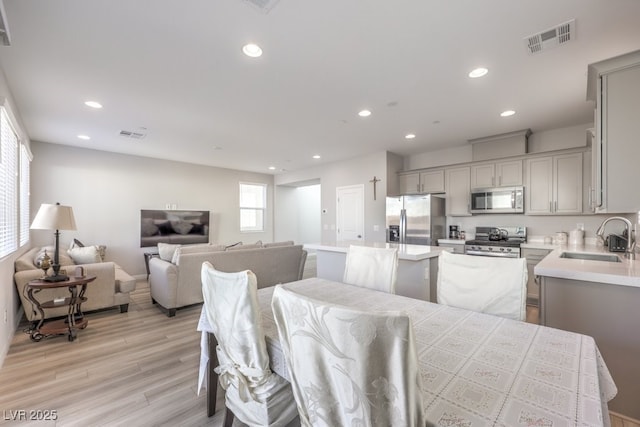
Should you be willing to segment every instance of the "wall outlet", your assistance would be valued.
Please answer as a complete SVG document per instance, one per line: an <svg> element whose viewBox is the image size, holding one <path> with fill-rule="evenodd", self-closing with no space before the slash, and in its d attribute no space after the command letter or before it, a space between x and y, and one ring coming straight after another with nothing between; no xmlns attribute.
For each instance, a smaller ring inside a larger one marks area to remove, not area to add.
<svg viewBox="0 0 640 427"><path fill-rule="evenodd" d="M171 205L172 204L168 203L165 205L165 209L167 210L170 210L171 209Z"/></svg>
<svg viewBox="0 0 640 427"><path fill-rule="evenodd" d="M378 232L379 230L379 225L373 225L373 230L374 232Z"/></svg>
<svg viewBox="0 0 640 427"><path fill-rule="evenodd" d="M578 230L584 230L584 223L577 223L576 226Z"/></svg>

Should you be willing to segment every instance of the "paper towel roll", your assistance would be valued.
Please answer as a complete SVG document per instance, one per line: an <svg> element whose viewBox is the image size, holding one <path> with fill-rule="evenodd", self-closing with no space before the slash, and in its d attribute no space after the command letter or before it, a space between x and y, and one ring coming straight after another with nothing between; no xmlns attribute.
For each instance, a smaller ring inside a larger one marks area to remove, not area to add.
<svg viewBox="0 0 640 427"><path fill-rule="evenodd" d="M578 229L570 231L569 236L569 244L572 245L583 245L584 243L584 230L581 230Z"/></svg>

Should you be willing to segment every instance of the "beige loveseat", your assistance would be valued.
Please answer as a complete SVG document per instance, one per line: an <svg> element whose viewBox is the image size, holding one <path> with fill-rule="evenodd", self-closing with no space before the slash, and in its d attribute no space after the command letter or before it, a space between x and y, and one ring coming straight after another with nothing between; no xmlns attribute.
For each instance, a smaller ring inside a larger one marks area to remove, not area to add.
<svg viewBox="0 0 640 427"><path fill-rule="evenodd" d="M203 262L208 261L218 270L226 272L234 272L246 270L252 270L256 275L259 288L300 280L303 274L307 253L300 245L287 244L259 247L252 244L250 249L244 249L241 245L226 250L222 247L212 247L208 252L182 253L172 258L175 263L159 258L153 258L149 260L149 269L150 273L149 282L152 300L167 310L168 317L174 316L177 308L203 302L201 287L201 269Z"/></svg>
<svg viewBox="0 0 640 427"><path fill-rule="evenodd" d="M119 306L121 312L127 312L130 299L130 292L136 289L136 280L113 262L95 262L82 265L85 275L96 276L96 279L88 284L85 296L87 300L81 307L83 312L94 310ZM36 247L28 251L16 260L14 279L27 319L31 321L38 319L39 315L28 298L26 286L29 281L41 278L44 272L34 263L42 248ZM67 288L44 289L36 295L37 301L44 302L69 295ZM61 248L60 253L60 260L61 270L66 270L67 274L73 274L77 266L69 256L68 257ZM68 307L45 309L45 319L67 315ZM53 258L53 247L48 252Z"/></svg>

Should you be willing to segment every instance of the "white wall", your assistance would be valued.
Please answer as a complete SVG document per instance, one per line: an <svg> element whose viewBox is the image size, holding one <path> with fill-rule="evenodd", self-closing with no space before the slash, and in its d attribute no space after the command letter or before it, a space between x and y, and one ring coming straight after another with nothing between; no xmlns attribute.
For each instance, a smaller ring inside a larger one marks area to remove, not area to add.
<svg viewBox="0 0 640 427"><path fill-rule="evenodd" d="M117 154L45 143L33 143L34 160L32 166L31 190L32 217L36 212L41 203L59 203L73 206L78 231L61 231L61 247L66 248L72 239L76 238L86 244L103 244L107 246L107 259L114 261L132 275L145 275L144 260L142 254L151 248L140 248L140 209L164 209L167 203L175 204L178 209L210 210L210 242L226 244L241 240L248 244L257 240L268 242L273 241L273 177L269 175ZM268 209L266 213L266 231L259 233L239 233L239 182L264 183L268 185ZM50 244L53 239L52 233L47 231L32 231L33 245Z"/></svg>
<svg viewBox="0 0 640 427"><path fill-rule="evenodd" d="M321 209L327 212L321 214L322 229L321 242L332 242L336 240L336 187L363 184L365 189L365 240L375 242L385 242L385 220L387 179L397 179L394 170L391 176L387 166L389 156L396 156L386 152L379 152L364 157L333 163L304 170L286 173L275 177L276 188L314 180L319 180L321 184ZM377 196L375 201L373 197L373 185L370 181L375 176L381 180L377 185ZM378 231L374 231L374 226L378 226Z"/></svg>
<svg viewBox="0 0 640 427"><path fill-rule="evenodd" d="M298 241L301 243L317 243L321 241L322 232L321 209L321 185L316 185L296 187L297 200L298 222Z"/></svg>

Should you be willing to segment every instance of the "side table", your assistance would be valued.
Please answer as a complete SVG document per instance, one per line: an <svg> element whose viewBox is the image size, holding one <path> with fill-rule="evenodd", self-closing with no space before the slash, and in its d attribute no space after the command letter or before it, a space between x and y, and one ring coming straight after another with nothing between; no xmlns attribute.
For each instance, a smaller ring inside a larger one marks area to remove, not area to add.
<svg viewBox="0 0 640 427"><path fill-rule="evenodd" d="M149 261L150 259L155 257L159 257L159 253L153 252L145 252L144 255L145 266L147 275L147 281L148 281L150 273L149 266Z"/></svg>
<svg viewBox="0 0 640 427"><path fill-rule="evenodd" d="M80 277L71 277L67 280L58 282L46 282L40 279L30 281L27 285L27 294L28 298L34 305L40 315L40 319L37 324L31 331L31 340L38 341L47 336L68 333L68 340L72 341L76 338L77 330L86 328L88 321L83 315L81 309L81 304L88 299L84 295L86 290L87 284L95 280L97 276L84 276ZM36 298L36 294L45 289L58 288L67 287L70 295L62 300L52 300L41 302ZM68 313L66 318L45 321L44 309L60 307L63 306L68 306Z"/></svg>

